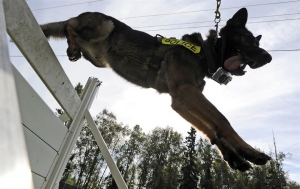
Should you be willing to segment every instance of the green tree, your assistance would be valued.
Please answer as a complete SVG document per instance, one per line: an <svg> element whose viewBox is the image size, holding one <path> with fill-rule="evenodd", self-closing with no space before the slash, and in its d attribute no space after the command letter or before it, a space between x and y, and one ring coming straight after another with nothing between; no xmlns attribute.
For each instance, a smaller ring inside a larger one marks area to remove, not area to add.
<svg viewBox="0 0 300 189"><path fill-rule="evenodd" d="M287 184L287 187L290 189L300 189L300 185L294 181L290 181L290 179Z"/></svg>
<svg viewBox="0 0 300 189"><path fill-rule="evenodd" d="M179 165L178 161L180 161L180 155L183 149L182 142L182 136L178 133L173 131L173 129L169 127L165 128L155 128L149 135L148 133L146 141L141 151L140 162L138 166L138 188L164 189L168 189L177 188L179 184L178 179L180 172Z"/></svg>
<svg viewBox="0 0 300 189"><path fill-rule="evenodd" d="M250 183L251 188L257 189L261 188L265 188L268 187L266 182L267 180L268 175L267 172L268 172L267 169L268 165L264 166L253 166L253 169L249 171L250 173L251 178Z"/></svg>
<svg viewBox="0 0 300 189"><path fill-rule="evenodd" d="M214 179L213 171L214 155L212 148L212 146L208 141L201 138L200 139L198 143L197 153L198 157L198 162L200 169L200 188L205 189L214 189L215 187L214 188L213 177Z"/></svg>
<svg viewBox="0 0 300 189"><path fill-rule="evenodd" d="M214 160L213 167L213 171L212 171L214 174L213 178L213 182L214 188L222 188L227 189L232 188L233 184L235 183L233 174L232 169L230 169L225 161L218 151L214 148L212 148L211 152Z"/></svg>
<svg viewBox="0 0 300 189"><path fill-rule="evenodd" d="M108 111L105 108L101 113L96 116L95 123L97 127L101 133L110 151L111 156L118 161L117 153L118 153L116 149L120 148L124 143L125 141L125 137L128 137L129 131L127 126L123 126L122 124L118 123L116 117L113 113ZM89 167L89 170L86 176L84 187L89 188L94 188L98 185L102 185L100 183L96 185L97 181L101 183L100 176L100 172L103 176L104 174L107 166L102 155L101 154L96 142L94 140L94 145L97 146L97 150L96 150L92 161L88 163ZM102 172L102 168L104 168L105 166L104 172Z"/></svg>
<svg viewBox="0 0 300 189"><path fill-rule="evenodd" d="M285 160L286 156L287 155L282 152L279 152L278 156L277 154L273 155L273 159L270 162L266 169L267 171L267 186L271 188L282 188L286 186L287 184L287 176L285 172L283 170L283 161ZM275 159L274 157L275 155Z"/></svg>
<svg viewBox="0 0 300 189"><path fill-rule="evenodd" d="M198 168L196 164L196 157L197 159L195 147L196 149L196 131L192 126L190 132L188 132L188 135L184 143L186 144L186 148L184 152L184 159L183 164L181 170L182 174L182 178L180 180L181 183L179 188L182 189L198 189L197 185L198 183L199 177L198 179L199 172Z"/></svg>
<svg viewBox="0 0 300 189"><path fill-rule="evenodd" d="M283 163L288 155L281 152L277 155L271 152L270 155L274 159L264 166L257 166L253 165L253 169L244 173L231 169L226 163L216 149L207 140L200 138L196 146L195 137L195 130L191 129L184 142L181 135L170 127L163 128L157 127L148 134L144 133L141 126L137 125L131 129L118 122L114 114L105 109L98 114L94 120L97 127L105 140L111 154L129 188L148 189L173 189L182 188L186 189L190 188L213 189L238 189L243 188L252 189L271 188L269 189L281 188L300 189L299 184L290 180L288 174L283 171ZM116 189L117 185L108 170L107 165L86 122L85 122L82 130L76 143L61 181L87 189L101 189L105 188ZM199 183L196 186L194 180Z"/></svg>
<svg viewBox="0 0 300 189"><path fill-rule="evenodd" d="M106 188L109 189L118 189L118 187L114 179L113 178L112 174L110 172L109 176L108 176L105 178L106 182ZM119 170L121 174L124 174L124 170L122 166L117 168L119 169Z"/></svg>
<svg viewBox="0 0 300 189"><path fill-rule="evenodd" d="M180 133L172 131L169 138L170 142L170 149L168 155L167 153L167 158L163 171L164 185L166 189L177 189L180 183L178 178L180 177L180 168L182 164L182 155L184 151L184 146L182 142L182 137Z"/></svg>
<svg viewBox="0 0 300 189"><path fill-rule="evenodd" d="M74 184L79 187L90 188L100 188L104 185L101 182L99 174L100 175L105 173L103 171L106 164L99 148L86 122L85 122L76 143L74 150L73 150L65 171L63 174L62 181L73 181L69 184ZM97 127L100 131L107 145L110 149L114 146L121 146L126 137L128 133L128 128L123 126L122 124L117 123L115 115L105 109L96 116L95 123Z"/></svg>
<svg viewBox="0 0 300 189"><path fill-rule="evenodd" d="M137 159L138 160L139 158L139 154L140 156L142 145L143 147L146 139L146 135L142 132L142 128L138 125L136 125L130 133L130 135L129 140L125 141L123 145L117 150L116 149L117 162L118 166L123 167L124 167L124 172L123 177L129 188L133 188L136 183Z"/></svg>

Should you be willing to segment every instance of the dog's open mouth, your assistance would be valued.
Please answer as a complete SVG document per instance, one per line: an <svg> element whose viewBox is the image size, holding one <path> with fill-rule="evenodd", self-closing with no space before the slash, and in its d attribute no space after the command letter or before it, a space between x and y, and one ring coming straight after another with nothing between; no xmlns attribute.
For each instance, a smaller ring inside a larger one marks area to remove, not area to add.
<svg viewBox="0 0 300 189"><path fill-rule="evenodd" d="M255 64L257 63L248 59L243 55L241 51L237 50L236 49L235 55L227 59L224 63L224 68L228 70L229 71L233 72L234 71L238 71L240 74L237 75L243 74L242 75L246 73L246 71L244 71L245 68L248 63L251 62Z"/></svg>
<svg viewBox="0 0 300 189"><path fill-rule="evenodd" d="M271 62L272 58L270 54L266 51L265 50L260 48L256 48L244 54L245 53L241 51L237 49L236 49L233 55L225 61L223 67L234 75L243 75L247 72L243 70L248 64L251 69L255 69L261 67L270 62Z"/></svg>
<svg viewBox="0 0 300 189"><path fill-rule="evenodd" d="M224 62L224 66L227 70L232 71L237 69L240 68L241 65L244 64L243 60L243 56L240 54L233 56L229 58Z"/></svg>

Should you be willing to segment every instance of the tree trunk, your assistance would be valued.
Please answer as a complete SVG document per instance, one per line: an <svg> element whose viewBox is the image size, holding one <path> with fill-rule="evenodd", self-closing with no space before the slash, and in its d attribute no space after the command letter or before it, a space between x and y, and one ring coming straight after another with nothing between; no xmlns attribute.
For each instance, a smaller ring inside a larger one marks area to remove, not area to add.
<svg viewBox="0 0 300 189"><path fill-rule="evenodd" d="M100 149L98 148L96 151L93 161L92 165L91 166L90 170L88 174L88 178L86 180L84 184L84 188L88 188L89 183L92 175L93 175L94 169L98 159L98 157L100 153Z"/></svg>

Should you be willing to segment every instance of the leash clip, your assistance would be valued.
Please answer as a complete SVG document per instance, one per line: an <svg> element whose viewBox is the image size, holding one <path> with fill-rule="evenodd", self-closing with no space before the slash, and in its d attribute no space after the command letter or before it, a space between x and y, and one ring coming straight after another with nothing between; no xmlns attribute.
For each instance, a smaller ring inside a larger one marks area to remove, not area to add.
<svg viewBox="0 0 300 189"><path fill-rule="evenodd" d="M214 19L216 30L216 36L214 40L214 45L218 44L217 43L218 35L218 25L221 20L221 14L219 10L221 4L221 0L217 0L217 7L215 12L216 16L215 14L215 21Z"/></svg>

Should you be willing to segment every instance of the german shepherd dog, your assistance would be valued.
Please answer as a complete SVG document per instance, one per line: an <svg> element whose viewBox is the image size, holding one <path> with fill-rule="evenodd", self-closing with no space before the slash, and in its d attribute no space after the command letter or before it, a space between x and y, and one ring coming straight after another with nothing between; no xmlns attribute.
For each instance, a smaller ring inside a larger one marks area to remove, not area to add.
<svg viewBox="0 0 300 189"><path fill-rule="evenodd" d="M225 117L219 112L217 108L208 101L202 93L203 88L205 84L204 77L212 78L211 72L215 72L217 68L221 67L229 73L233 75L245 75L244 69L247 64L253 69L258 68L270 62L272 59L271 55L263 49L259 47L259 41L261 36L254 37L250 31L245 27L248 15L246 8L242 8L232 17L220 31L220 37L214 42L216 36L216 32L211 30L210 34L206 40L204 41L199 33L194 33L190 35L184 35L183 40L202 47L200 54L196 55L188 49L182 46L178 45L166 51L162 58L160 67L157 70L156 76L152 85L147 82L147 78L150 70L149 63L161 45L158 41L159 37L153 37L146 33L135 30L114 18L100 13L94 13L88 12L81 14L77 17L65 21L41 25L41 28L47 38L66 38L68 43L67 54L70 61L76 61L82 56L97 67L105 67L109 66L118 74L127 80L139 86L146 88L152 87L160 93L169 93L172 99L172 108L185 119L193 125L197 130L201 131L210 139L211 143L216 145L231 168L245 171L251 168L250 162L259 165L264 165L270 160L269 156L254 149L239 136Z"/></svg>

